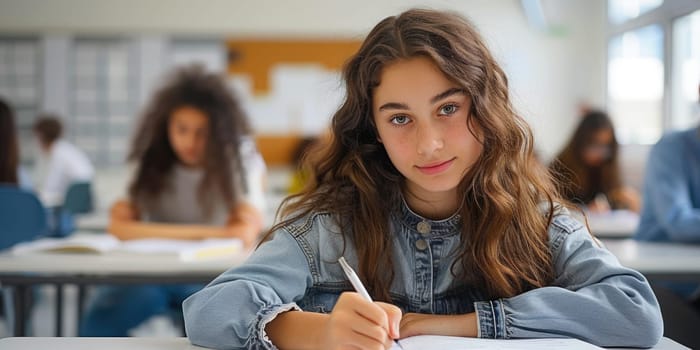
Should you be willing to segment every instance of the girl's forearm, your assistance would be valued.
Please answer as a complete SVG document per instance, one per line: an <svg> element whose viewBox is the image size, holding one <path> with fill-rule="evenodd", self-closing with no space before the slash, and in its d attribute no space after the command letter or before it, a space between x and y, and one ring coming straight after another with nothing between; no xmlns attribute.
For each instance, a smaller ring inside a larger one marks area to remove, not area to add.
<svg viewBox="0 0 700 350"><path fill-rule="evenodd" d="M478 337L477 322L478 322L477 317L475 312L469 314L446 316L448 319L445 326L449 331L457 336L470 337Z"/></svg>
<svg viewBox="0 0 700 350"><path fill-rule="evenodd" d="M218 227L202 225L180 225L134 221L112 221L108 227L108 231L121 240L126 240L144 238L162 238L185 239L198 239L224 237L233 237L228 227Z"/></svg>
<svg viewBox="0 0 700 350"><path fill-rule="evenodd" d="M241 203L229 212L229 218L225 226L219 226L195 224L177 224L140 221L140 214L133 204L125 200L120 200L113 205L110 212L110 223L107 231L122 240L145 238L199 239L214 238L240 238L247 246L251 246L257 239L263 225L262 215L252 206L246 203Z"/></svg>
<svg viewBox="0 0 700 350"><path fill-rule="evenodd" d="M477 320L476 313L471 313L459 315L438 315L426 314L408 313L403 316L400 326L400 337L404 338L417 335L439 335L469 337L477 337Z"/></svg>
<svg viewBox="0 0 700 350"><path fill-rule="evenodd" d="M329 315L325 314L311 312L289 311L279 315L267 325L266 330L268 336L275 346L283 350L289 349L314 350L321 348L322 338Z"/></svg>

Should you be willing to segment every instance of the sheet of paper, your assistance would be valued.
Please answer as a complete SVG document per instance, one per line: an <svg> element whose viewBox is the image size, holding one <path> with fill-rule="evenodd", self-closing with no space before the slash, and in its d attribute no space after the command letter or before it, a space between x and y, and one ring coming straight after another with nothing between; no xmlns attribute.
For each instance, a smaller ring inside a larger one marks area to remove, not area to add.
<svg viewBox="0 0 700 350"><path fill-rule="evenodd" d="M110 252L111 253L140 254L151 255L155 254L175 256L184 261L216 259L238 254L243 251L243 244L241 240L236 238L213 238L202 240L188 240L152 238L121 241L110 234L95 234L78 233L64 238L44 238L29 242L20 243L12 248L13 254L44 253L88 253L97 254Z"/></svg>
<svg viewBox="0 0 700 350"><path fill-rule="evenodd" d="M236 238L213 238L202 240L190 240L150 238L123 241L119 247L118 251L143 254L173 254L179 256L180 259L185 261L211 259L219 258L239 253L243 250L243 244L241 240Z"/></svg>
<svg viewBox="0 0 700 350"><path fill-rule="evenodd" d="M494 349L503 350L558 350L562 349L573 350L580 350L603 349L596 346L576 339L566 338L524 339L517 339L501 340L459 337L437 336L424 335L406 338L399 341L403 350L480 350L490 350ZM402 350L399 346L394 344L391 350Z"/></svg>

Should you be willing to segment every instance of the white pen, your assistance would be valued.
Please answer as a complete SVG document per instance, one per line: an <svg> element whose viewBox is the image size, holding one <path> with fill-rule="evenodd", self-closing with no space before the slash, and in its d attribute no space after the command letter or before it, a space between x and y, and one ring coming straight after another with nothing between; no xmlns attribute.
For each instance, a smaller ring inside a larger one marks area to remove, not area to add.
<svg viewBox="0 0 700 350"><path fill-rule="evenodd" d="M345 274L356 291L359 294L366 300L370 302L373 301L366 289L355 272L346 261L342 255L338 260ZM403 348L397 339L394 339L394 341L402 350Z"/></svg>

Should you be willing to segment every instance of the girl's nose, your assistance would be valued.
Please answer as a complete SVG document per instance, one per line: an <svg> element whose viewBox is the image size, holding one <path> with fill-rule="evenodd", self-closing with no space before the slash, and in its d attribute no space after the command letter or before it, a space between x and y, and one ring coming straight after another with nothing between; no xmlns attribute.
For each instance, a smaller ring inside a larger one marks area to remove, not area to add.
<svg viewBox="0 0 700 350"><path fill-rule="evenodd" d="M418 126L416 136L417 153L423 156L430 155L435 152L441 149L444 145L443 138L442 134L439 129L433 126L428 124L429 125Z"/></svg>

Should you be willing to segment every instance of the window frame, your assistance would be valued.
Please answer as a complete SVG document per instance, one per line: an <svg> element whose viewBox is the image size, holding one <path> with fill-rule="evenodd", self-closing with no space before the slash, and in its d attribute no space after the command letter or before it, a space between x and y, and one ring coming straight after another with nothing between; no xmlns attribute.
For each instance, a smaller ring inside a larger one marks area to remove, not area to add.
<svg viewBox="0 0 700 350"><path fill-rule="evenodd" d="M610 63L609 50L611 40L615 37L648 26L656 24L661 26L663 33L663 47L662 56L664 68L661 121L661 134L672 128L672 112L671 97L674 92L671 82L673 69L673 26L676 19L691 14L700 8L700 2L693 0L666 0L659 6L641 14L637 17L617 24L610 21L608 1L605 7L605 17L607 22L605 53L606 60L604 77L605 85L605 104L609 106L609 91L610 87L608 81L609 76L608 71Z"/></svg>

